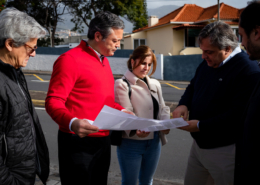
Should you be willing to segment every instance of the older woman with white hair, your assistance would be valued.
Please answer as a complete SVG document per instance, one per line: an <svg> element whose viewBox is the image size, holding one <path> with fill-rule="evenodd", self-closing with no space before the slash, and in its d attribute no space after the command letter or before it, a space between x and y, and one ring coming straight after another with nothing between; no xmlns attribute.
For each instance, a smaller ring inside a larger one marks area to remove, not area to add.
<svg viewBox="0 0 260 185"><path fill-rule="evenodd" d="M46 33L44 29L34 19L25 13L21 12L14 8L7 8L1 12L0 17L0 102L0 185L22 185L20 184L33 185L35 182L36 173L45 185L49 174L49 155L47 146L38 117L32 103L25 78L21 68L26 66L29 58L35 56L35 51L37 48L37 39L45 35Z"/></svg>

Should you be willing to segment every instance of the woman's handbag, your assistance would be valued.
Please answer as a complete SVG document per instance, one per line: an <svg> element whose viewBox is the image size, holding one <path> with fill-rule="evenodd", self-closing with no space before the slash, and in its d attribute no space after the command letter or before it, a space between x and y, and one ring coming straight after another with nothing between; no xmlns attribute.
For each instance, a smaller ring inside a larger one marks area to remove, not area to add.
<svg viewBox="0 0 260 185"><path fill-rule="evenodd" d="M122 145L121 144L122 138L122 132L124 131L111 131L110 137L111 143L111 145L118 146ZM129 83L126 79L123 79L123 81L125 81L127 83L128 87L128 91L129 99L131 99L131 87Z"/></svg>

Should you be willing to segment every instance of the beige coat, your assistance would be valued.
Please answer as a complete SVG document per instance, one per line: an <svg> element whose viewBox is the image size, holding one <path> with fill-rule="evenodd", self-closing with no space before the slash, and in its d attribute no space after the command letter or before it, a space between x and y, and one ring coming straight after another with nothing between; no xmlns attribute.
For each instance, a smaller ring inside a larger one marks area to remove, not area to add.
<svg viewBox="0 0 260 185"><path fill-rule="evenodd" d="M170 119L170 110L168 106L166 106L162 96L162 92L160 83L156 79L151 79L146 75L147 82L150 88L150 91L146 83L137 77L131 72L127 70L123 78L115 81L115 101L128 110L134 112L136 116L144 118L153 119L153 103L151 95L156 99L159 105L159 109L158 118L160 120ZM125 131L122 137L131 139L140 140L144 140L153 139L153 131L147 137L141 138L136 135L129 137L130 131ZM131 86L132 91L131 98L131 102L128 94L128 87L127 83L121 80L125 78L127 79ZM165 135L160 131L160 136L163 146L167 141Z"/></svg>

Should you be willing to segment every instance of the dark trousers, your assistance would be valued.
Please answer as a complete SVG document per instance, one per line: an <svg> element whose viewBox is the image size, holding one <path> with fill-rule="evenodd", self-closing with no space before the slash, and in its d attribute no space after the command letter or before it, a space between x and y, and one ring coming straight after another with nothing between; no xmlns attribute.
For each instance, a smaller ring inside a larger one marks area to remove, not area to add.
<svg viewBox="0 0 260 185"><path fill-rule="evenodd" d="M110 138L108 137L87 137L81 138L74 134L66 133L59 131L58 134L58 147L59 167L60 177L62 185L96 185L107 185L107 177L110 164L110 158L111 153Z"/></svg>

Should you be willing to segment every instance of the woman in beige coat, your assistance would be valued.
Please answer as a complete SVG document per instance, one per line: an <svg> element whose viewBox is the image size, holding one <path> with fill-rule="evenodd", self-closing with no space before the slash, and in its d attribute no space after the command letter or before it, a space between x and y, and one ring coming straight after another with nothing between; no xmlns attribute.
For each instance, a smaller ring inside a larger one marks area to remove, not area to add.
<svg viewBox="0 0 260 185"><path fill-rule="evenodd" d="M169 107L166 106L162 96L162 92L160 83L157 80L149 78L148 74L152 66L153 68L150 76L156 71L156 58L151 49L147 46L140 46L135 49L132 55L127 62L128 69L123 77L115 82L115 101L128 110L134 112L136 116L144 118L161 120L170 119L170 112ZM163 146L166 142L165 134L169 134L169 130L152 132L132 131L128 130L123 132L121 145L117 147L117 153L122 175L122 185L132 185L136 184L139 178L139 185L152 185L153 181L153 177L159 160L161 148L160 139ZM122 79L126 79L131 88L131 97L129 97L129 88L127 83Z"/></svg>

